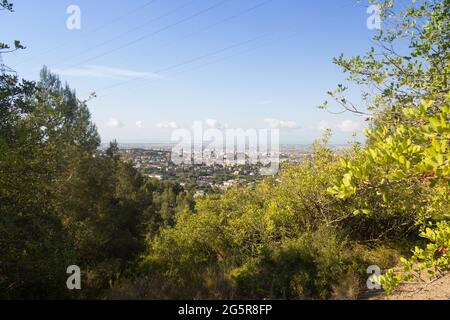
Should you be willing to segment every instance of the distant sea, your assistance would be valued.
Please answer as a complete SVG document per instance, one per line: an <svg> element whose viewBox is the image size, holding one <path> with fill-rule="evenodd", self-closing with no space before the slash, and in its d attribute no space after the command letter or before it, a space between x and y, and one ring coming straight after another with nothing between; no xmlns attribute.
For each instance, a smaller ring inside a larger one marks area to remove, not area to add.
<svg viewBox="0 0 450 320"><path fill-rule="evenodd" d="M176 144L172 142L141 142L143 143L135 142L129 142L123 143L119 142L118 145L120 149L135 149L152 150L171 151ZM312 144L302 144L288 143L286 144L280 144L280 152L286 152L290 151L293 152L297 152L306 151L310 149ZM348 148L351 144L332 144L329 146L333 149L343 149ZM100 149L103 150L107 149L110 143L103 143L100 145Z"/></svg>

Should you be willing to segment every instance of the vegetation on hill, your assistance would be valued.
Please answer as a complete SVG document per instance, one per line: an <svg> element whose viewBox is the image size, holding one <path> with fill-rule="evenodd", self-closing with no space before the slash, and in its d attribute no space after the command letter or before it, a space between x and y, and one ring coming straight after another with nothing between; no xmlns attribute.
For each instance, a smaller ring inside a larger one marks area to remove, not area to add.
<svg viewBox="0 0 450 320"><path fill-rule="evenodd" d="M13 299L60 298L225 299L236 298L329 299L356 298L366 285L368 265L377 265L387 273L380 280L388 293L400 283L418 275L417 269L427 269L433 278L449 271L450 261L450 167L449 163L450 109L449 76L450 72L450 0L430 1L413 1L405 10L394 12L400 7L391 1L383 1L381 5L384 27L374 39L377 46L366 55L349 58L342 56L334 61L365 91L366 110L361 110L345 98L345 85L330 93L346 111L367 115L369 127L365 146L357 144L339 154L327 147L328 135L311 146L312 157L306 157L297 164L285 164L277 177L269 177L249 188L235 187L220 195L211 195L193 202L192 196L176 183L147 179L117 154L117 143L112 142L104 157L97 153L100 139L87 107L88 101L80 101L68 85L63 85L57 76L44 67L39 82L30 82L9 74L0 76L0 298ZM66 267L77 264L82 270L82 291L69 291L66 287ZM405 267L399 275L390 269L399 263ZM12 10L11 4L3 0L0 6Z"/></svg>

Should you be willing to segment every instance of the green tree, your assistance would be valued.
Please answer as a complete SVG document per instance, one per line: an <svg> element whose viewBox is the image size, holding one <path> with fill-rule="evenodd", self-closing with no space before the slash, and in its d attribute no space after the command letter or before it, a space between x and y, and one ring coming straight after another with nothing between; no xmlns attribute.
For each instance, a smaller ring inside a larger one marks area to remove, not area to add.
<svg viewBox="0 0 450 320"><path fill-rule="evenodd" d="M450 0L436 1L413 1L400 13L395 12L400 5L393 1L383 1L380 5L385 26L374 39L378 44L379 51L372 49L366 56L347 59L342 56L334 61L350 74L349 79L360 85L378 90L378 94L365 96L369 102L368 109L375 111L371 118L371 128L366 131L367 145L356 159L341 159L342 164L347 170L342 180L329 189L330 193L342 199L363 198L375 193L375 200L394 217L397 212L413 216L413 222L422 229L421 235L433 241L425 250L415 248L413 260L421 267L433 267L432 274L448 269L450 262L447 251L449 241L447 229L449 221L450 167L449 161L450 147L449 105L450 47ZM342 95L345 90L342 85L332 95L348 110L356 111ZM372 203L367 203L354 213L370 217L377 214ZM442 250L441 254L425 254L433 248ZM412 270L412 263L406 263L407 272ZM384 284L394 284L392 277ZM436 224L437 230L429 228Z"/></svg>
<svg viewBox="0 0 450 320"><path fill-rule="evenodd" d="M48 156L46 138L34 116L37 108L32 101L37 89L33 83L25 82L19 83L16 77L2 76L0 80L0 94L1 106L0 131L0 239L2 243L0 251L0 291L3 298L22 298L55 297L63 295L65 287L65 270L71 261L71 242L63 226L49 200L49 187L52 181L52 161Z"/></svg>

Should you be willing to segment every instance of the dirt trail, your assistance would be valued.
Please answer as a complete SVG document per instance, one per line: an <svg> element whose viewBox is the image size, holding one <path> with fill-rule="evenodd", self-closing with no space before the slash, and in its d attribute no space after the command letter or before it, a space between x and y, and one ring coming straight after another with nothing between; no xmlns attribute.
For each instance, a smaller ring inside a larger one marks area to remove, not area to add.
<svg viewBox="0 0 450 320"><path fill-rule="evenodd" d="M441 278L440 278L429 283L403 283L396 289L392 295L388 296L384 295L381 291L376 292L367 290L363 292L359 295L358 299L363 300L450 300L450 273L449 273Z"/></svg>
<svg viewBox="0 0 450 320"><path fill-rule="evenodd" d="M450 274L443 277L428 284L405 284L401 285L397 291L393 295L383 299L396 300L450 300Z"/></svg>

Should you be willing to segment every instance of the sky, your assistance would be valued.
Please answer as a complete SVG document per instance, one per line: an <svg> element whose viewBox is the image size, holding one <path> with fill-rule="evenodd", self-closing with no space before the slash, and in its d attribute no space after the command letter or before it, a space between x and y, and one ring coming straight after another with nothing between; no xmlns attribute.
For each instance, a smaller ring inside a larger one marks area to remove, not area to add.
<svg viewBox="0 0 450 320"><path fill-rule="evenodd" d="M88 105L104 143L116 138L120 142L168 142L175 128L190 128L195 121L202 121L207 128L280 128L281 143L307 144L321 137L325 128L333 130L332 142L339 144L363 139L361 132L365 124L365 119L349 113L338 115L316 108L328 98L326 93L345 81L345 76L339 68L332 63L332 58L344 53L349 56L362 54L371 48L371 38L377 31L367 28L367 6L355 0L139 0L120 1L100 0L42 0L38 1L14 0L15 13L0 12L0 38L4 43L19 39L28 48L3 56L5 64L17 71L20 76L29 79L38 79L39 71L44 64L75 89L80 99L86 99L95 91L96 97L89 100ZM353 88L349 98L357 103L361 102L358 88ZM331 105L331 111L340 111L339 107Z"/></svg>

